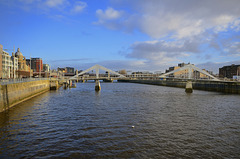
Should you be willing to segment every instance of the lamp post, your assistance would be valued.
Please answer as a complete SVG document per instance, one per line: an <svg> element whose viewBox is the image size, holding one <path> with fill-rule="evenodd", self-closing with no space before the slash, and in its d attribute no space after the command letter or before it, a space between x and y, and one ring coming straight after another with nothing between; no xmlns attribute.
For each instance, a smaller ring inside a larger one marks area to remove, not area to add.
<svg viewBox="0 0 240 159"><path fill-rule="evenodd" d="M39 57L40 70L40 79L41 77L41 61Z"/></svg>
<svg viewBox="0 0 240 159"><path fill-rule="evenodd" d="M30 80L31 78L31 54L30 56Z"/></svg>

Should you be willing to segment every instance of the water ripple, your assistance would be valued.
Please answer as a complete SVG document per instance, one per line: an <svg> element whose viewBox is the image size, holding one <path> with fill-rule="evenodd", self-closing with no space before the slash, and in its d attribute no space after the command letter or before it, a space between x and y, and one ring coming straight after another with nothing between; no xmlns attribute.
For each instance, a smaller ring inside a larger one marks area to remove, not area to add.
<svg viewBox="0 0 240 159"><path fill-rule="evenodd" d="M190 95L185 93L183 89L148 85L116 83L102 83L102 89L100 93L94 92L94 83L79 83L75 89L60 90L48 92L30 100L20 104L12 109L6 114L0 114L0 158L239 158L240 154L240 115L240 106L239 108L240 99L238 95L226 95L218 93L202 91L195 91Z"/></svg>

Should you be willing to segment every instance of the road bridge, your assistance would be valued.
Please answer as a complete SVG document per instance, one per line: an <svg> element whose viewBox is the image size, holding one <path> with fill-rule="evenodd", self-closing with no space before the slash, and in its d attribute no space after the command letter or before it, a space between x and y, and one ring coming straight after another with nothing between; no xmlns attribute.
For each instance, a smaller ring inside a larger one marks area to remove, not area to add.
<svg viewBox="0 0 240 159"><path fill-rule="evenodd" d="M204 84L212 81L219 82L220 80L207 72L191 64L189 64L182 67L180 68L164 74L158 75L154 74L138 75L139 76L133 75L129 75L125 76L109 69L99 65L95 65L91 67L72 77L68 78L70 84L72 80L95 80L95 91L99 91L101 88L99 80L114 81L112 80L125 81L132 81L136 80L147 81L154 81L154 82L158 81L161 83L161 81L166 81L162 84L167 86L169 84L168 83L173 86L178 85L181 83L181 88L185 83L185 91L188 93L192 93L193 89L193 81L195 86L199 83L204 83ZM204 79L200 80L195 78L193 74L197 72L202 74L209 79ZM183 78L171 77L172 74L177 73L182 73L180 72L184 71L186 76ZM103 75L99 73L99 70L102 70L108 72L108 75ZM89 72L94 70L96 74L95 75L91 74L92 76L87 75L85 74ZM113 76L110 76L110 72L111 74Z"/></svg>
<svg viewBox="0 0 240 159"><path fill-rule="evenodd" d="M110 81L119 79L120 78L126 78L125 76L105 67L101 66L97 64L85 70L74 76L69 78L69 81L76 80L80 80L78 79L85 80L95 80L95 90L97 91L101 90L101 88L99 80L110 80ZM96 74L95 78L94 76L92 77L93 76L88 77L84 76L79 78L79 76L83 75L91 71L95 70ZM108 72L108 77L100 77L99 70L102 70ZM117 76L118 77L110 77L110 73Z"/></svg>
<svg viewBox="0 0 240 159"><path fill-rule="evenodd" d="M192 93L193 89L192 84L192 80L196 80L193 77L193 72L195 71L199 71L197 72L201 73L206 76L209 77L208 81L220 81L220 80L207 72L199 68L198 68L192 64L188 64L184 66L179 68L179 69L174 70L164 74L160 75L159 77L165 78L166 77L169 75L179 72L184 71L186 70L187 74L187 77L188 81L186 83L186 87L185 91L188 93Z"/></svg>

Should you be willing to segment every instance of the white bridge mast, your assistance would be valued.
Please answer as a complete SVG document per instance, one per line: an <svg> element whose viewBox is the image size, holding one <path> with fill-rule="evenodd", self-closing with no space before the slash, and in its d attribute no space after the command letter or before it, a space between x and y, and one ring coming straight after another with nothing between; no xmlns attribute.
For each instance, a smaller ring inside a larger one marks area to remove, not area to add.
<svg viewBox="0 0 240 159"><path fill-rule="evenodd" d="M118 73L109 69L104 67L97 64L91 67L92 68L87 69L76 75L70 78L70 79L74 79L81 75L82 75L90 71L95 70L96 74L96 79L99 79L99 70L102 70L107 71L111 73L119 76L123 78L125 77L125 76Z"/></svg>
<svg viewBox="0 0 240 159"><path fill-rule="evenodd" d="M185 70L188 70L188 79L192 79L192 70L195 70L207 76L212 78L212 80L219 81L220 81L219 79L213 76L207 72L203 70L202 70L199 68L191 64L187 64L189 65L186 65L180 68L164 74L163 74L158 77L165 77L170 74L174 74L173 73Z"/></svg>

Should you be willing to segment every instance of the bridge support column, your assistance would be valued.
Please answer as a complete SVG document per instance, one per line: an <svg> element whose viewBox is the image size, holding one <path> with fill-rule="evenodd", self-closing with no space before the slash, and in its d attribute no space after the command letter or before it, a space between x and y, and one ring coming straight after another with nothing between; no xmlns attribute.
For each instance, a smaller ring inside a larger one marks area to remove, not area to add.
<svg viewBox="0 0 240 159"><path fill-rule="evenodd" d="M70 82L69 88L76 88L76 80L74 83L71 79Z"/></svg>
<svg viewBox="0 0 240 159"><path fill-rule="evenodd" d="M185 91L187 93L192 93L193 91L192 85L192 81L187 81Z"/></svg>
<svg viewBox="0 0 240 159"><path fill-rule="evenodd" d="M101 89L100 82L101 81L97 80L95 82L95 91L100 91Z"/></svg>
<svg viewBox="0 0 240 159"><path fill-rule="evenodd" d="M63 88L66 89L68 87L68 83L66 82L63 83Z"/></svg>
<svg viewBox="0 0 240 159"><path fill-rule="evenodd" d="M73 86L72 85L72 80L69 80L69 87Z"/></svg>
<svg viewBox="0 0 240 159"><path fill-rule="evenodd" d="M58 81L57 80L55 81L50 81L50 90L57 90L58 88Z"/></svg>

